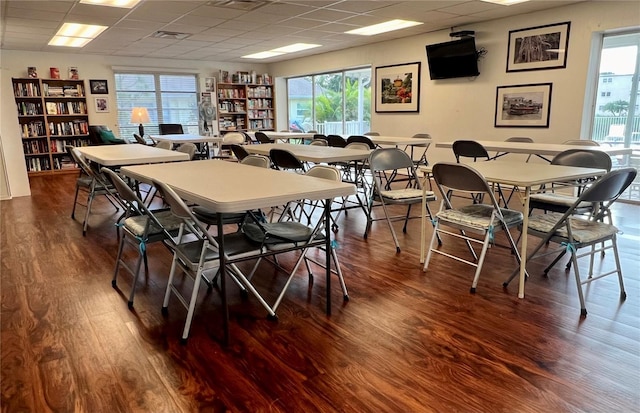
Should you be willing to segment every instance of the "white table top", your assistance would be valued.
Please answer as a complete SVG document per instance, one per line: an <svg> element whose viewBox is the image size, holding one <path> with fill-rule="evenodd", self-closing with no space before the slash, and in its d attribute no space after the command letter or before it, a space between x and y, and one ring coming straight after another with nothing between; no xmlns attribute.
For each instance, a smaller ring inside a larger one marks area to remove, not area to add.
<svg viewBox="0 0 640 413"><path fill-rule="evenodd" d="M469 162L465 164L471 167L484 176L487 181L496 183L522 187L530 187L554 182L569 181L603 175L607 172L603 169L587 168L539 163L531 163L511 161L491 161ZM431 171L432 166L420 166L419 170L427 172Z"/></svg>
<svg viewBox="0 0 640 413"><path fill-rule="evenodd" d="M421 145L430 143L432 140L428 138L414 138L410 137L390 136L366 136L374 143L378 145L411 145Z"/></svg>
<svg viewBox="0 0 640 413"><path fill-rule="evenodd" d="M150 135L153 140L160 141L169 141L175 144L186 143L190 142L191 143L217 142L222 142L223 138L221 137L202 136L193 134L167 134L165 135Z"/></svg>
<svg viewBox="0 0 640 413"><path fill-rule="evenodd" d="M121 169L122 173L136 180L149 183L152 178L167 183L185 200L201 205L216 212L236 212L285 204L290 201L303 198L314 200L348 196L355 194L355 185L297 174L218 160L202 160L180 163L130 166Z"/></svg>
<svg viewBox="0 0 640 413"><path fill-rule="evenodd" d="M312 139L315 134L313 133L307 133L287 132L265 131L261 131L264 133L272 140L279 140L302 139Z"/></svg>
<svg viewBox="0 0 640 413"><path fill-rule="evenodd" d="M105 166L117 166L180 161L189 161L189 155L185 153L162 149L139 144L121 144L119 145L105 145L77 147L78 151L87 159Z"/></svg>
<svg viewBox="0 0 640 413"><path fill-rule="evenodd" d="M547 155L554 156L564 151L571 149L580 149L600 151L606 152L610 155L624 155L631 154L632 150L628 148L604 146L591 146L537 143L516 142L476 140L488 151L493 151L513 153ZM447 142L437 142L435 147L442 148L452 148L453 141Z"/></svg>
<svg viewBox="0 0 640 413"><path fill-rule="evenodd" d="M302 145L279 143L274 144L263 144L245 145L244 148L250 153L269 156L269 151L274 148L287 150L294 154L300 160L306 162L320 163L339 162L346 162L366 159L370 154L369 150L342 148L324 146L308 145Z"/></svg>

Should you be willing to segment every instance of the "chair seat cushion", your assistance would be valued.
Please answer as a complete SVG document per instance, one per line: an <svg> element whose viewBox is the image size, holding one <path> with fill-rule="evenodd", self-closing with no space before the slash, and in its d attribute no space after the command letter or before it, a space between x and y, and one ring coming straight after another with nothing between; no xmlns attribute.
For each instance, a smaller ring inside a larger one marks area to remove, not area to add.
<svg viewBox="0 0 640 413"><path fill-rule="evenodd" d="M261 224L264 230L254 223L247 223L241 228L248 238L256 242L268 244L274 244L286 242L305 242L309 240L313 232L313 228L307 226L298 222L276 222ZM265 236L265 231L269 235Z"/></svg>
<svg viewBox="0 0 640 413"><path fill-rule="evenodd" d="M142 237L149 221L149 217L145 215L138 216L133 216L124 220L124 227L135 236ZM154 215L167 231L171 232L179 229L182 220L174 215L168 210L155 212ZM153 235L162 233L162 229L157 227L155 224L152 224L147 235Z"/></svg>
<svg viewBox="0 0 640 413"><path fill-rule="evenodd" d="M563 206L567 208L571 207L576 202L578 198L573 196L557 193L541 193L537 194L531 195L530 202L538 204L551 204L556 205ZM586 208L591 206L591 203L583 201L578 205L578 208Z"/></svg>
<svg viewBox="0 0 640 413"><path fill-rule="evenodd" d="M601 240L612 236L619 231L615 226L606 223L590 221L576 217L569 217L573 239L580 244L587 244ZM559 213L548 213L531 216L529 219L528 227L530 231L537 235L540 233L545 234L549 232L564 215ZM555 232L554 236L564 238L568 238L567 227L564 225Z"/></svg>
<svg viewBox="0 0 640 413"><path fill-rule="evenodd" d="M397 201L413 199L420 198L421 200L423 191L421 189L409 188L404 188L406 189L387 190L379 192L384 198ZM433 191L426 191L426 196L427 200L435 200L435 196Z"/></svg>
<svg viewBox="0 0 640 413"><path fill-rule="evenodd" d="M481 229L486 231L489 227L494 210L493 206L484 204L475 204L462 207L458 209L451 209L438 212L436 216L438 220L445 221L451 223ZM509 209L501 208L506 225L510 227L523 221L523 215L521 212ZM494 226L498 225L498 221L494 219Z"/></svg>
<svg viewBox="0 0 640 413"><path fill-rule="evenodd" d="M207 224L213 225L217 225L217 213L210 210L201 206L196 206L192 208L192 210L195 216L201 221ZM246 213L226 213L222 214L223 222L225 224L239 224L243 222L246 216Z"/></svg>

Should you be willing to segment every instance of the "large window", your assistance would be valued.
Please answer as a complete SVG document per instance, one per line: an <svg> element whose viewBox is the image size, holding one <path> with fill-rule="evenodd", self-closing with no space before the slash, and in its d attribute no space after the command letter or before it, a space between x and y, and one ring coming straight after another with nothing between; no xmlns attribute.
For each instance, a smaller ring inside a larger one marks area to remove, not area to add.
<svg viewBox="0 0 640 413"><path fill-rule="evenodd" d="M198 127L199 123L198 110L197 79L195 75L140 73L116 73L115 77L119 132L121 137L129 137L138 132L138 125L130 123L132 107L146 107L150 117L150 124L144 125L146 134L159 134L158 123L177 123L182 125L185 133L199 133Z"/></svg>
<svg viewBox="0 0 640 413"><path fill-rule="evenodd" d="M288 79L288 109L289 129L306 131L313 130L323 134L362 134L369 131L371 115L371 67L353 70L328 73L292 78Z"/></svg>

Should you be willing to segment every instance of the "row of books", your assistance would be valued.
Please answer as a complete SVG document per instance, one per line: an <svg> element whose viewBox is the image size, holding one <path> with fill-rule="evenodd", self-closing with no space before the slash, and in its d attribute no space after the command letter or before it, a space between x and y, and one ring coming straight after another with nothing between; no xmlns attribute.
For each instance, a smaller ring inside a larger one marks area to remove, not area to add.
<svg viewBox="0 0 640 413"><path fill-rule="evenodd" d="M272 119L273 117L273 111L271 110L249 110L248 114L249 118L256 119L260 118L261 119Z"/></svg>
<svg viewBox="0 0 640 413"><path fill-rule="evenodd" d="M218 95L219 99L244 99L245 97L245 93L244 89L241 89L234 88L230 89L219 89L218 91Z"/></svg>
<svg viewBox="0 0 640 413"><path fill-rule="evenodd" d="M22 138L37 137L41 137L46 136L46 132L44 122L40 121L33 121L35 122L26 123L21 125L21 134Z"/></svg>
<svg viewBox="0 0 640 413"><path fill-rule="evenodd" d="M232 112L245 113L245 106L243 102L223 101L222 100L219 104L219 112L222 113L228 113Z"/></svg>
<svg viewBox="0 0 640 413"><path fill-rule="evenodd" d="M88 122L84 120L73 120L75 121L61 122L58 123L52 122L49 123L49 129L52 136L57 135L55 136L88 135Z"/></svg>
<svg viewBox="0 0 640 413"><path fill-rule="evenodd" d="M51 115L60 114L87 114L87 108L85 102L81 101L68 101L66 102L46 102L47 114Z"/></svg>
<svg viewBox="0 0 640 413"><path fill-rule="evenodd" d="M68 85L58 86L53 86L46 83L43 83L44 96L51 97L80 97L84 96L84 90L81 84Z"/></svg>
<svg viewBox="0 0 640 413"><path fill-rule="evenodd" d="M250 88L248 90L248 97L251 98L271 98L272 96L272 89L271 87L259 86L260 87Z"/></svg>
<svg viewBox="0 0 640 413"><path fill-rule="evenodd" d="M45 154L49 152L46 140L30 140L28 141L23 141L23 152L26 154Z"/></svg>
<svg viewBox="0 0 640 413"><path fill-rule="evenodd" d="M225 116L220 118L219 122L219 126L221 130L228 130L245 129L245 122L244 117L239 117Z"/></svg>
<svg viewBox="0 0 640 413"><path fill-rule="evenodd" d="M40 95L39 84L31 82L26 83L14 83L14 96L19 97L39 97Z"/></svg>
<svg viewBox="0 0 640 413"><path fill-rule="evenodd" d="M257 74L254 70L250 73L245 71L238 71L234 73L230 73L229 71L220 70L218 78L219 83L251 84L264 84L268 85L272 84L272 77L268 74Z"/></svg>
<svg viewBox="0 0 640 413"><path fill-rule="evenodd" d="M54 163L54 169L58 170L65 169L77 168L77 166L70 157L57 157L53 159Z"/></svg>
<svg viewBox="0 0 640 413"><path fill-rule="evenodd" d="M43 115L43 110L41 102L18 102L17 105L17 110L19 115L27 116L28 115Z"/></svg>
<svg viewBox="0 0 640 413"><path fill-rule="evenodd" d="M272 100L270 99L249 99L247 103L249 109L250 109L257 108L255 109L264 108L272 108Z"/></svg>
<svg viewBox="0 0 640 413"><path fill-rule="evenodd" d="M51 153L59 153L66 152L65 147L67 145L71 145L76 147L85 146L89 146L89 141L86 139L74 139L57 139L51 141Z"/></svg>
<svg viewBox="0 0 640 413"><path fill-rule="evenodd" d="M269 119L263 119L261 120L250 120L250 125L251 129L259 130L262 129L273 129L273 120Z"/></svg>
<svg viewBox="0 0 640 413"><path fill-rule="evenodd" d="M50 165L49 158L43 157L31 157L26 159L26 168L28 172L40 171L51 170Z"/></svg>

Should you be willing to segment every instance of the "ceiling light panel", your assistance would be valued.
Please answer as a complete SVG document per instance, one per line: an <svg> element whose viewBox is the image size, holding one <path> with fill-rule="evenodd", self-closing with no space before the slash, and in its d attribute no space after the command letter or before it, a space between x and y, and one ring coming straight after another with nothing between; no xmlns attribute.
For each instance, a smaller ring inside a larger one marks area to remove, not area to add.
<svg viewBox="0 0 640 413"><path fill-rule="evenodd" d="M481 0L483 1L496 4L503 5L507 6L515 4L530 1L528 0Z"/></svg>
<svg viewBox="0 0 640 413"><path fill-rule="evenodd" d="M319 44L297 43L282 47L280 47L272 50L270 51L276 52L287 53L291 53L309 49L318 47L322 46Z"/></svg>
<svg viewBox="0 0 640 413"><path fill-rule="evenodd" d="M277 56L284 54L283 52L267 51L263 52L261 52L248 55L242 56L242 58L255 59L264 59Z"/></svg>
<svg viewBox="0 0 640 413"><path fill-rule="evenodd" d="M82 47L84 46L109 27L105 26L93 25L87 25L76 23L64 23L53 38L49 41L48 45L71 47Z"/></svg>
<svg viewBox="0 0 640 413"><path fill-rule="evenodd" d="M351 34L369 36L387 32L393 31L424 24L420 22L396 19L389 21L348 31L344 33Z"/></svg>
<svg viewBox="0 0 640 413"><path fill-rule="evenodd" d="M80 3L94 5L114 7L125 8L132 8L136 6L141 0L80 0Z"/></svg>

